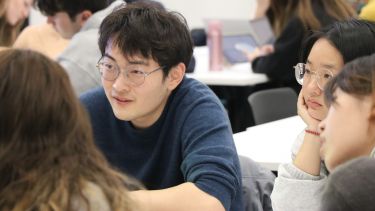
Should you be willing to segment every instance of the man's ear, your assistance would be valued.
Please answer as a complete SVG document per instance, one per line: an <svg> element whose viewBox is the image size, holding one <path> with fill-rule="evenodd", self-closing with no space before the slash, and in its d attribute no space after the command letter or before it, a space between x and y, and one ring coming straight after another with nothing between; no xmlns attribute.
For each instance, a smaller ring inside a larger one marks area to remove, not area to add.
<svg viewBox="0 0 375 211"><path fill-rule="evenodd" d="M85 10L83 11L78 14L77 13L76 20L80 22L81 27L85 24L88 19L93 15L91 11L87 10Z"/></svg>
<svg viewBox="0 0 375 211"><path fill-rule="evenodd" d="M167 77L168 83L168 89L171 91L173 91L181 82L185 74L186 68L185 64L181 63L179 63L179 64L171 68L170 72L169 72Z"/></svg>
<svg viewBox="0 0 375 211"><path fill-rule="evenodd" d="M375 142L375 105L372 105L371 108L368 120L369 127L368 129L370 133L370 135Z"/></svg>
<svg viewBox="0 0 375 211"><path fill-rule="evenodd" d="M374 139L375 137L375 105L371 105L370 109L369 107L368 123L369 131L373 131L372 132L374 135Z"/></svg>
<svg viewBox="0 0 375 211"><path fill-rule="evenodd" d="M372 123L373 121L375 125L375 105L372 105L371 108L370 112L369 119Z"/></svg>

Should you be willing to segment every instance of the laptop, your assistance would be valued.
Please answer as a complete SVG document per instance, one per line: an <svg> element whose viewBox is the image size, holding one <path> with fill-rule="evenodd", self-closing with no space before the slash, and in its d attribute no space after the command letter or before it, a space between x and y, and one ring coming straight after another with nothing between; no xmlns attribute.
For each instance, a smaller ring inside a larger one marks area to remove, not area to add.
<svg viewBox="0 0 375 211"><path fill-rule="evenodd" d="M224 56L228 62L233 64L235 63L239 63L248 62L248 59L245 53L248 52L252 52L258 45L255 39L250 35L236 35L230 36L226 35L228 36L223 36L222 47Z"/></svg>
<svg viewBox="0 0 375 211"><path fill-rule="evenodd" d="M267 44L273 44L275 40L275 37L270 24L266 17L263 17L251 20L241 19L219 19L222 24L222 41L223 53L228 62L233 64L236 63L247 62L248 60L244 52L252 52L256 47L261 46ZM210 20L205 20L206 30Z"/></svg>
<svg viewBox="0 0 375 211"><path fill-rule="evenodd" d="M272 28L267 18L268 17L262 17L256 19L250 20L250 28L251 26L253 32L252 34L255 38L256 39L259 46L267 44L273 44L275 41L275 36L273 32Z"/></svg>

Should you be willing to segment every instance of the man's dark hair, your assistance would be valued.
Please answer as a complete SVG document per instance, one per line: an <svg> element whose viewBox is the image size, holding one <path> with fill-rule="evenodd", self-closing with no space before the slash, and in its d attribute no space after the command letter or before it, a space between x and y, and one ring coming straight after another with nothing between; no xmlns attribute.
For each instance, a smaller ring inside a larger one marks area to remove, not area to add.
<svg viewBox="0 0 375 211"><path fill-rule="evenodd" d="M85 10L88 10L94 13L107 7L108 5L108 0L36 0L35 4L38 9L44 14L48 16L52 16L58 12L64 12L68 13L69 17L73 20L77 14Z"/></svg>
<svg viewBox="0 0 375 211"><path fill-rule="evenodd" d="M147 4L153 7L158 8L162 10L166 10L163 4L160 2L152 0L126 0L124 1L128 4L135 3L140 3Z"/></svg>
<svg viewBox="0 0 375 211"><path fill-rule="evenodd" d="M110 44L119 48L125 57L131 56L139 54L146 58L151 58L156 61L159 65L163 67L164 76L168 75L170 69L182 62L187 67L191 59L193 48L192 39L186 21L182 15L176 12L169 12L141 2L136 2L125 6L116 10L104 19L100 27L100 31L99 46L102 54L104 55L106 46Z"/></svg>

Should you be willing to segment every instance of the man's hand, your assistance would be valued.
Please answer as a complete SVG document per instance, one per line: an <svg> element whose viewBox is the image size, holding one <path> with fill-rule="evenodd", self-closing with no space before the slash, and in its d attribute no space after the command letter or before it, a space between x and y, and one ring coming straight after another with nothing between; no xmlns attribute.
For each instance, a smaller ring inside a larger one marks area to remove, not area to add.
<svg viewBox="0 0 375 211"><path fill-rule="evenodd" d="M143 211L185 211L197 210L214 211L224 211L224 208L220 201L214 197L201 190L192 183L187 182L180 185L173 187L165 189L159 190L142 190L130 192L130 195L135 204L136 210Z"/></svg>

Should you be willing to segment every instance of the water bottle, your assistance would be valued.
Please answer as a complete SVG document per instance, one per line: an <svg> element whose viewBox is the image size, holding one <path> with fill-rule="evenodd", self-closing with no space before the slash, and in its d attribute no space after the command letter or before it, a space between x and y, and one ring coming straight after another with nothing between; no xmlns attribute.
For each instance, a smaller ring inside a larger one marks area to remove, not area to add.
<svg viewBox="0 0 375 211"><path fill-rule="evenodd" d="M208 29L208 37L209 57L209 69L213 71L222 70L223 68L223 60L222 41L222 37L221 30L222 26L220 21L219 21L214 20L209 22Z"/></svg>

